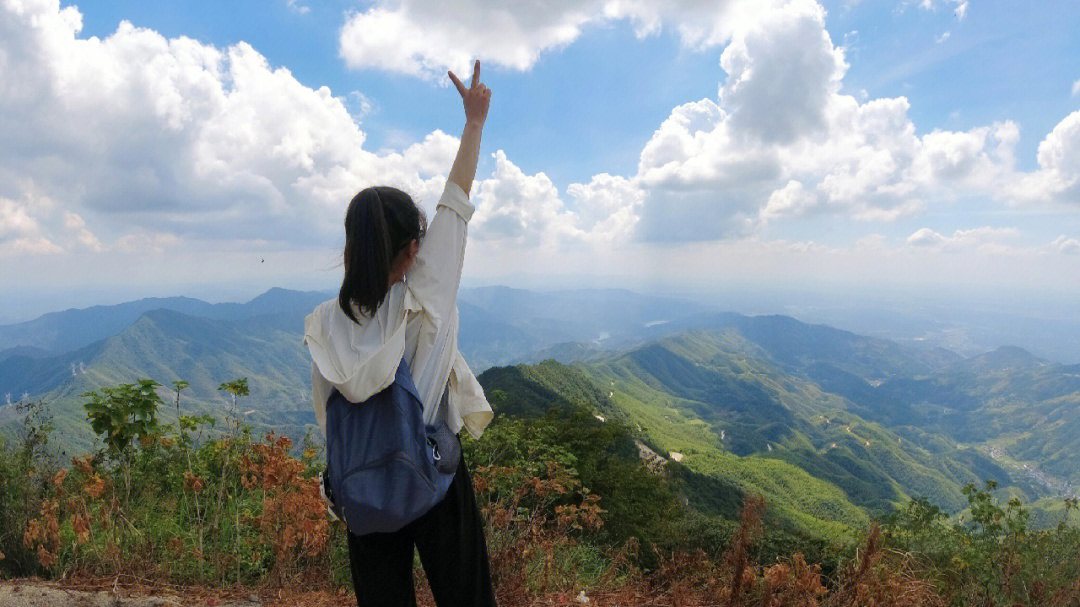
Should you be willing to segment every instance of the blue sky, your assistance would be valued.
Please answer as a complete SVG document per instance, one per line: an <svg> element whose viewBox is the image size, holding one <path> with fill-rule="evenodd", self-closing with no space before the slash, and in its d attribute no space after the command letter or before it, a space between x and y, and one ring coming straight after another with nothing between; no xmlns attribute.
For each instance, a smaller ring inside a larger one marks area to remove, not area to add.
<svg viewBox="0 0 1080 607"><path fill-rule="evenodd" d="M900 2L790 0L652 3L617 0L508 5L495 2L243 2L227 3L53 2L38 0L0 4L0 53L13 77L0 87L0 137L15 143L0 153L0 284L6 300L0 322L22 318L68 294L74 306L148 295L196 294L211 299L251 295L271 286L331 289L339 278L340 221L351 192L375 181L403 186L431 210L462 126L460 103L444 77L446 66L465 72L473 56L484 61L484 78L494 93L478 177L465 282L472 284L674 286L721 289L730 284L840 285L929 290L944 286L1068 293L1080 279L1080 11L1065 4L935 0Z"/></svg>

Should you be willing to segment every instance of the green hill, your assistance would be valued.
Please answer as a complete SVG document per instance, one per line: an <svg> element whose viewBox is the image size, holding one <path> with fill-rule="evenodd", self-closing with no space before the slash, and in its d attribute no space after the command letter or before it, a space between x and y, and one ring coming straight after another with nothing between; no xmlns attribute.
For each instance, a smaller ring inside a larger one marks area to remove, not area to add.
<svg viewBox="0 0 1080 607"><path fill-rule="evenodd" d="M717 332L697 331L669 337L608 362L582 366L601 386L608 385L614 401L637 411L639 423L668 451L719 449L736 455L780 459L841 488L851 502L872 511L884 511L912 496L925 496L947 508L959 508L966 502L960 490L965 482L979 482L990 475L1008 485L1009 473L973 450L950 449L930 451L883 426L860 417L850 401L822 390L812 382L784 372L771 363L755 357L761 350L732 331Z"/></svg>
<svg viewBox="0 0 1080 607"><path fill-rule="evenodd" d="M707 514L733 518L745 494L763 493L770 501L770 510L780 523L791 529L812 536L846 540L847 534L869 522L866 514L848 501L838 489L782 461L766 458L743 458L720 451L705 431L699 441L689 440L678 444L688 452L682 466L671 461L666 464L685 485L688 501ZM489 369L479 377L495 408L503 414L514 416L539 416L549 410L568 411L577 406L588 406L606 421L595 420L589 423L602 424L611 419L620 423L629 422L636 438L667 455L663 433L657 436L653 429L639 426L644 416L620 394L614 398L608 397L598 385L585 375L591 371L567 367L552 360L536 365L522 365ZM655 408L644 404L643 409L648 412Z"/></svg>
<svg viewBox="0 0 1080 607"><path fill-rule="evenodd" d="M1030 482L1043 485L1059 493L1073 492L1080 481L1080 468L1077 464L1077 455L1080 451L1080 367L1055 364L1037 358L1018 348L1001 348L993 352L960 361L925 377L892 379L875 388L852 382L847 386L833 384L832 389L858 402L864 415L908 432L945 436L955 441L976 445L1030 478Z"/></svg>
<svg viewBox="0 0 1080 607"><path fill-rule="evenodd" d="M241 401L237 412L258 431L273 428L290 435L301 436L314 420L310 399L310 360L298 333L283 331L274 321L274 315L237 322L199 318L168 310L159 309L147 312L118 334L76 352L36 362L44 369L53 369L53 376L41 370L45 391L36 394L48 403L66 449L77 451L90 449L96 442L85 419L81 394L106 386L133 382L138 378L150 378L166 385L181 378L191 384L182 397L183 413L208 413L223 421L230 412L231 405L216 388L223 382L247 376L251 388L250 407ZM162 412L165 422L175 418L175 411L170 406ZM75 372L68 370L70 361L78 361ZM5 371L13 367L6 363L0 367ZM59 368L61 376L53 378Z"/></svg>

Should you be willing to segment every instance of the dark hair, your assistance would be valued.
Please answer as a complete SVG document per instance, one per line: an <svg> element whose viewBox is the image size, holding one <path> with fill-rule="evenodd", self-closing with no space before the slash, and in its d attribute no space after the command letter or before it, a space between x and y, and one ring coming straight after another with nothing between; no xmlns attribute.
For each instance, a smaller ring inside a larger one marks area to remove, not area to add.
<svg viewBox="0 0 1080 607"><path fill-rule="evenodd" d="M340 307L349 318L359 324L351 306L354 302L365 315L372 316L387 294L391 265L396 255L413 240L421 240L426 230L426 219L422 211L405 192L392 187L380 186L363 189L351 200L345 218L344 276L338 299Z"/></svg>

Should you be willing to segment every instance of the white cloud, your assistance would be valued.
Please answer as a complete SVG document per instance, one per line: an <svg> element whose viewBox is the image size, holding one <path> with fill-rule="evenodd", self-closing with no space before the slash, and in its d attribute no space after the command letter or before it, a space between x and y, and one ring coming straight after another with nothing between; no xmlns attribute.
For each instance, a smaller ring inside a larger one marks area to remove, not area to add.
<svg viewBox="0 0 1080 607"><path fill-rule="evenodd" d="M917 247L936 247L948 250L956 250L970 248L977 248L985 252L1003 253L1016 249L1006 243L1019 236L1019 231L1014 228L998 228L986 226L965 230L956 230L952 236L947 237L928 228L923 228L910 235L905 242L910 246Z"/></svg>
<svg viewBox="0 0 1080 607"><path fill-rule="evenodd" d="M261 54L244 42L222 50L188 38L167 39L156 32L122 22L116 32L104 38L80 38L81 16L75 7L60 8L55 0L0 5L0 141L0 195L29 205L34 201L63 201L63 207L43 202L19 215L20 226L32 217L40 229L32 247L23 235L19 250L54 250L39 239L63 248L81 245L92 251L143 245L157 250L173 241L144 234L167 234L182 240L264 240L303 246L325 244L339 238L341 211L356 190L375 182L397 185L428 202L441 191L440 179L451 162L457 140L438 131L399 153L377 154L364 150L365 136L344 104L325 87L313 89L301 85L285 68L273 68Z"/></svg>
<svg viewBox="0 0 1080 607"><path fill-rule="evenodd" d="M474 199L477 209L470 224L470 234L479 241L499 242L501 246L513 245L551 250L570 247L576 250L584 246L622 244L631 239L644 194L630 179L604 174L595 175L588 183L572 183L566 190L566 202L550 179L543 173L528 175L507 158L503 150L493 153L495 168L491 175L476 182Z"/></svg>
<svg viewBox="0 0 1080 607"><path fill-rule="evenodd" d="M510 161L500 149L494 155L496 167L491 177L479 181L476 185L476 198L477 210L471 223L475 226L473 233L480 240L504 240L528 247L546 244L549 239L580 233L573 224L573 214L567 212L555 186L544 173L528 175Z"/></svg>
<svg viewBox="0 0 1080 607"><path fill-rule="evenodd" d="M516 69L528 69L544 51L570 43L587 26L605 20L630 19L640 37L671 26L689 48L725 47L720 59L727 76L720 84L716 97L676 106L641 151L637 174L624 178L623 205L596 206L613 213L608 224L563 201L554 185L542 175L511 174L507 160L487 187L487 200L508 199L507 208L478 214L487 226L477 233L486 238L522 238L527 242L574 237L584 240L633 229L635 237L652 241L708 240L752 234L777 221L817 213L835 213L863 221L882 222L918 214L930 205L978 195L1011 202L1043 195L1053 186L1062 191L1063 178L1015 172L1014 149L1020 133L1016 124L1007 121L964 131L935 130L919 137L910 118L908 99L860 99L839 93L847 66L842 49L833 44L824 26L825 12L816 2L799 0L771 4L619 1L553 4L540 16L531 5L488 7L477 0L450 7L419 2L381 3L349 18L341 34L342 52L351 65L401 71L424 76L438 75L447 67L467 65L470 56ZM472 36L469 49L462 46L459 33L468 29L515 32L514 36ZM948 1L959 20L966 16L967 2ZM567 203L584 194L584 185L567 187ZM936 10L942 3L925 2L922 8ZM377 36L359 36L360 32L379 31ZM517 185L530 194L512 193ZM524 201L533 195L535 208Z"/></svg>
<svg viewBox="0 0 1080 607"><path fill-rule="evenodd" d="M819 213L872 222L892 221L956 199L1075 201L1080 174L1080 111L1064 118L1040 144L1037 171L1018 172L1014 155L1020 127L1009 121L958 131L935 130L918 136L905 97L877 99L841 94L847 63L824 27L824 10L809 0L770 3L681 1L669 3L608 0L550 5L543 10L526 3L485 11L477 1L453 8L441 3L378 4L351 17L342 31L342 54L355 42L354 64L432 76L477 56L514 69L528 69L544 51L569 43L588 27L611 20L628 20L642 37L670 27L690 49L726 46L720 56L726 76L713 97L675 107L641 150L635 175L599 174L561 190L542 172L528 174L497 150L492 174L479 177L473 189L477 208L470 231L487 267L529 268L539 259L571 265L587 251L589 263L663 273L673 264L693 274L710 254L759 252L778 263L789 253L835 255L818 243L758 242L774 224ZM79 11L43 0L0 10L0 220L0 256L87 250L117 257L165 251L177 255L199 242L202 268L215 250L249 262L253 248L324 247L341 239L341 212L355 191L376 181L404 188L431 212L458 141L440 130L395 151L372 153L356 120L367 111L362 91L336 98L328 88L308 89L244 42L224 49L123 24L109 37L82 39ZM946 236L927 228L912 234L898 251L930 255L948 251L1007 252L1016 231L980 227ZM461 46L455 28L499 32ZM862 238L855 250L886 250L883 236ZM375 27L375 36L359 40L348 29ZM471 16L495 24L486 29L462 20ZM1058 240L1058 250L1074 250L1075 239ZM675 251L648 265L658 249ZM225 279L228 269L222 264L212 269ZM390 46L408 32L400 49Z"/></svg>
<svg viewBox="0 0 1080 607"><path fill-rule="evenodd" d="M915 246L938 246L948 241L945 237L929 228L922 228L908 237L906 242L910 245Z"/></svg>
<svg viewBox="0 0 1080 607"><path fill-rule="evenodd" d="M833 45L824 27L824 10L814 2L802 2L783 11L778 11L736 34L721 56L720 65L728 75L719 92L720 104L730 116L733 130L766 142L788 143L797 138L819 132L825 127L827 102L839 89L842 77L847 68L842 51Z"/></svg>
<svg viewBox="0 0 1080 607"><path fill-rule="evenodd" d="M66 211L63 215L64 219L64 226L69 233L74 235L76 242L88 249L97 252L101 252L104 248L102 244L96 236L86 228L86 224L82 217L75 213Z"/></svg>
<svg viewBox="0 0 1080 607"><path fill-rule="evenodd" d="M0 258L19 255L49 255L59 253L64 250L44 235L42 226L36 215L49 206L47 202L30 198L18 200L0 197Z"/></svg>
<svg viewBox="0 0 1080 607"><path fill-rule="evenodd" d="M582 28L597 17L597 2L582 5L570 0L563 0L551 3L521 3L493 5L485 2L444 2L429 0L403 0L398 2L379 2L367 10L350 16L340 32L340 54L350 67L379 69L429 77L440 76L449 68L468 73L473 57L487 63L522 70L530 68L543 51L567 45L579 36Z"/></svg>
<svg viewBox="0 0 1080 607"><path fill-rule="evenodd" d="M817 4L800 4L736 36L721 58L729 77L720 88L718 101L706 100L678 106L654 134L641 153L637 177L648 190L640 231L643 238L661 240L690 238L709 239L747 233L761 226L755 218L774 220L814 212L842 212L861 220L882 221L917 212L924 205L920 184L912 180L912 167L922 145L907 114L909 104L905 98L872 100L862 103L838 91L846 67L841 50L833 45L824 27L824 14ZM681 226L694 226L686 233Z"/></svg>
<svg viewBox="0 0 1080 607"><path fill-rule="evenodd" d="M1050 243L1051 249L1061 253L1076 255L1080 254L1080 240L1076 239L1068 238L1064 235L1060 235Z"/></svg>
<svg viewBox="0 0 1080 607"><path fill-rule="evenodd" d="M935 10L941 5L952 8L954 15L958 21L962 21L966 17L968 6L968 0L920 0L920 7L927 10Z"/></svg>
<svg viewBox="0 0 1080 607"><path fill-rule="evenodd" d="M819 200L806 190L801 182L792 179L782 188L772 192L760 214L763 219L770 219L784 217L795 217L803 215L813 208Z"/></svg>
<svg viewBox="0 0 1080 607"><path fill-rule="evenodd" d="M1080 192L1080 127L1080 111L1076 111L1065 117L1044 139L1038 147L1037 159L1041 169L1032 176L1032 180L1043 187L1035 190L1035 194L1043 197L1064 196L1071 202L1080 202L1077 196Z"/></svg>
<svg viewBox="0 0 1080 607"><path fill-rule="evenodd" d="M623 177L606 174L594 175L588 184L571 184L567 189L567 193L574 203L577 226L586 237L606 242L624 241L630 238L639 219L639 212L645 193L632 181Z"/></svg>
<svg viewBox="0 0 1080 607"><path fill-rule="evenodd" d="M1073 83L1071 90L1073 96L1080 96L1080 79L1079 79Z"/></svg>
<svg viewBox="0 0 1080 607"><path fill-rule="evenodd" d="M125 254L148 253L161 253L166 249L177 245L181 242L175 235L161 232L141 231L140 232L127 234L117 239L114 244L113 249Z"/></svg>
<svg viewBox="0 0 1080 607"><path fill-rule="evenodd" d="M394 71L429 78L441 78L446 69L467 71L473 58L478 58L484 63L521 71L530 69L543 53L566 46L574 41L588 28L609 22L625 20L631 23L639 37L655 34L665 28L672 28L686 47L696 49L715 47L727 43L735 32L759 21L762 13L783 12L788 5L804 0L719 0L673 0L661 3L644 0L557 0L542 3L528 2L501 3L488 0L466 0L455 2L428 0L378 0L367 9L350 14L339 34L339 53L349 67Z"/></svg>
<svg viewBox="0 0 1080 607"><path fill-rule="evenodd" d="M310 7L304 4L299 0L286 0L287 6L292 10L300 14L306 14L310 12Z"/></svg>
<svg viewBox="0 0 1080 607"><path fill-rule="evenodd" d="M39 229L37 221L31 217L24 207L9 199L0 198L0 239L11 237L24 236L37 233Z"/></svg>
<svg viewBox="0 0 1080 607"><path fill-rule="evenodd" d="M893 221L954 200L980 198L1015 204L1036 200L1076 201L1080 180L1080 111L1063 119L1039 147L1039 171L1017 171L1014 151L1019 138L1019 125L1008 120L963 131L935 130L920 136L909 115L910 104L905 97L862 100L839 92L846 65L842 52L829 39L819 5L791 5L783 14L735 34L720 61L728 73L716 100L706 99L676 107L642 150L636 178L646 192L638 235L648 240L714 239L749 234L781 219L817 213L832 213L863 221Z"/></svg>

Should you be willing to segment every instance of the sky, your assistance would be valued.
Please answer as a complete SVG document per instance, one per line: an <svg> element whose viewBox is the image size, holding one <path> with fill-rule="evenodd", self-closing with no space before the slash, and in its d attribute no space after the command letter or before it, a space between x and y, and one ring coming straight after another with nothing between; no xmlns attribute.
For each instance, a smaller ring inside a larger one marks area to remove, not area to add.
<svg viewBox="0 0 1080 607"><path fill-rule="evenodd" d="M774 288L861 293L1009 292L1011 299L1080 301L1080 26L1080 6L971 0L858 1L768 0L555 0L543 3L458 0L165 2L0 0L0 322L14 322L54 310L155 296L192 295L211 301L246 299L268 288L337 289L345 207L357 190L376 183L402 187L432 214L464 122L460 99L446 77L447 68L466 75L475 57L493 94L475 187L463 284L507 284L526 287L613 286L703 293Z"/></svg>

